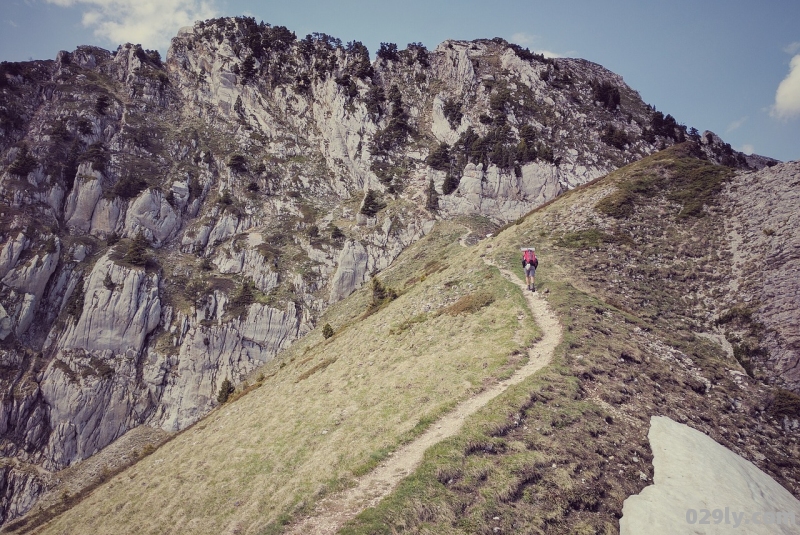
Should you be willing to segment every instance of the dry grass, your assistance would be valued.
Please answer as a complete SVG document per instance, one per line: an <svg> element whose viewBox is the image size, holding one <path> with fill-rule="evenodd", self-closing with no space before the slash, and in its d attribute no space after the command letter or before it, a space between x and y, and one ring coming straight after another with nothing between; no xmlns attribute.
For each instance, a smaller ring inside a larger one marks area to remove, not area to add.
<svg viewBox="0 0 800 535"><path fill-rule="evenodd" d="M291 514L304 509L325 493L342 486L430 424L437 414L503 376L520 362L511 356L538 336L521 296L498 272L455 243L445 254L459 267L432 272L378 312L362 320L357 319L372 297L368 287L335 306L319 323L331 322L338 335L326 341L315 331L266 371L262 386L219 409L132 468L111 479L82 502L46 526L40 533L165 533L227 533L235 528L242 533L266 533L278 528ZM443 229L405 252L397 266L381 276L390 287L424 272L431 255L441 255L462 229L442 225ZM464 296L478 291L493 295L494 302L454 317L439 313ZM427 310L433 312L427 321L411 324L399 334L390 334L391 327Z"/></svg>
<svg viewBox="0 0 800 535"><path fill-rule="evenodd" d="M707 165L668 160L675 157L674 150L621 170L596 183L571 192L506 229L494 239L486 253L521 277L518 244L535 242L540 262L536 283L558 314L566 332L552 364L496 399L466 423L462 433L428 450L419 469L377 506L366 510L339 532L345 535L412 533L470 534L475 533L617 533L624 500L652 482L653 468L647 435L650 415L665 415L702 431L755 464L796 495L800 494L800 469L795 436L781 428L782 415L800 415L798 398L741 375L739 364L719 347L696 336L693 331L712 332L714 317L752 329L747 310L734 308L727 314L708 314L712 299L692 307L686 295L701 290L712 296L715 284L726 281L721 219L712 209L699 219L683 205L641 195L628 220L607 217L595 207L620 181L637 180L647 165L706 171ZM703 190L702 206L713 206L718 174L691 177ZM694 185L678 182L688 192Z"/></svg>
<svg viewBox="0 0 800 535"><path fill-rule="evenodd" d="M457 301L445 309L445 313L454 316L461 314L470 314L476 312L482 308L491 304L494 300L494 296L492 293L485 291L481 291L463 296Z"/></svg>

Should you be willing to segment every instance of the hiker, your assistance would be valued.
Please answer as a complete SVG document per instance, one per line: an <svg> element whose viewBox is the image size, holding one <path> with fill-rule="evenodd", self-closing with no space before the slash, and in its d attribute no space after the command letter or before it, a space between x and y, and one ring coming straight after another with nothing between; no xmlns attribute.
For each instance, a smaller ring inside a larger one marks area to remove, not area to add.
<svg viewBox="0 0 800 535"><path fill-rule="evenodd" d="M522 262L525 273L528 290L535 292L535 272L538 265L538 260L536 256L534 247L524 248Z"/></svg>

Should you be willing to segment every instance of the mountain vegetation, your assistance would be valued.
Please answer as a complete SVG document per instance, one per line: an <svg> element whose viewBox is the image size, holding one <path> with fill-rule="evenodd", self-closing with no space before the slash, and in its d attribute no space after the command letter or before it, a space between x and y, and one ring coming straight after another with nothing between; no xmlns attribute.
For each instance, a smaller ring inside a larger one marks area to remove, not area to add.
<svg viewBox="0 0 800 535"><path fill-rule="evenodd" d="M519 289L500 270L517 270L519 244L535 243L543 265L536 283L566 331L550 365L488 404L455 436L430 449L419 469L380 504L349 522L344 532L614 532L624 499L653 478L646 435L650 414L665 414L696 427L755 463L796 495L797 375L795 289L796 165L738 153L712 133L688 128L646 104L620 77L584 59L546 58L503 40L447 41L434 49L383 42L373 62L365 45L315 33L301 38L288 29L241 17L202 21L176 35L166 57L129 43L112 52L85 45L54 60L0 64L0 445L0 516L6 532L191 532L272 533L284 531L428 429L455 405L514 375L541 334ZM760 190L769 191L771 210L759 209Z"/></svg>

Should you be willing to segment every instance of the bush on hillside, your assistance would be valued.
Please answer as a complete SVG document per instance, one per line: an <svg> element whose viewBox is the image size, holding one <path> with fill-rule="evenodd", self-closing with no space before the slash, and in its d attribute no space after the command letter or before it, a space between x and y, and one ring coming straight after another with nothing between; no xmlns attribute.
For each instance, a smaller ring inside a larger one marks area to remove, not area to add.
<svg viewBox="0 0 800 535"><path fill-rule="evenodd" d="M433 179L430 179L426 193L426 209L432 211L436 211L438 208L438 195L436 191L435 186Z"/></svg>
<svg viewBox="0 0 800 535"><path fill-rule="evenodd" d="M601 105L611 110L615 110L620 104L620 93L618 88L608 81L597 82L595 80L592 84L593 98L595 102L600 102Z"/></svg>
<svg viewBox="0 0 800 535"><path fill-rule="evenodd" d="M322 334L325 339L329 339L330 338L334 335L334 331L332 327L329 323L326 323L323 327Z"/></svg>
<svg viewBox="0 0 800 535"><path fill-rule="evenodd" d="M235 388L229 379L225 378L222 383L218 392L217 400L221 405L227 402L231 394L234 394Z"/></svg>
<svg viewBox="0 0 800 535"><path fill-rule="evenodd" d="M443 107L443 114L448 121L452 129L456 129L460 124L463 117L462 107L460 103L454 99L448 99L445 100Z"/></svg>
<svg viewBox="0 0 800 535"><path fill-rule="evenodd" d="M388 43L382 42L379 49L377 53L377 57L384 60L391 61L395 61L399 60L397 45L394 43Z"/></svg>
<svg viewBox="0 0 800 535"><path fill-rule="evenodd" d="M360 213L372 218L381 210L387 206L381 200L378 193L373 190L369 189L366 194L361 208Z"/></svg>
<svg viewBox="0 0 800 535"><path fill-rule="evenodd" d="M449 146L446 142L442 142L430 153L426 159L426 164L427 164L434 169L442 171L448 171L451 166L451 160Z"/></svg>
<svg viewBox="0 0 800 535"><path fill-rule="evenodd" d="M148 240L142 232L139 232L136 236L130 243L127 250L123 256L123 261L135 266L139 266L143 267L147 265L151 258L148 252L150 247Z"/></svg>
<svg viewBox="0 0 800 535"><path fill-rule="evenodd" d="M457 174L449 173L446 177L442 187L442 191L444 195L448 195L452 193L457 190L460 183L460 178Z"/></svg>
<svg viewBox="0 0 800 535"><path fill-rule="evenodd" d="M21 177L26 177L31 172L35 170L38 164L36 159L29 151L27 146L23 145L19 150L15 159L9 168L9 173Z"/></svg>
<svg viewBox="0 0 800 535"><path fill-rule="evenodd" d="M245 172L247 169L247 161L246 157L238 153L234 153L228 160L228 166L233 170L240 172Z"/></svg>
<svg viewBox="0 0 800 535"><path fill-rule="evenodd" d="M374 277L371 282L372 298L365 315L367 316L373 313L398 297L397 291L385 285L376 277Z"/></svg>

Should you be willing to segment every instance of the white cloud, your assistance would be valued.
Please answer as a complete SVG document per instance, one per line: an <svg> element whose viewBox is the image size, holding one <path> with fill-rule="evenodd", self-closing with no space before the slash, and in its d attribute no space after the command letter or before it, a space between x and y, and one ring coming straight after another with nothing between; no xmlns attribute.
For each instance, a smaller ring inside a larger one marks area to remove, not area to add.
<svg viewBox="0 0 800 535"><path fill-rule="evenodd" d="M510 41L513 43L523 46L531 45L537 38L537 36L523 32L517 32L512 35Z"/></svg>
<svg viewBox="0 0 800 535"><path fill-rule="evenodd" d="M790 63L790 72L782 82L778 86L775 97L775 103L772 108L770 114L774 117L780 119L787 119L800 117L800 54L793 57Z"/></svg>
<svg viewBox="0 0 800 535"><path fill-rule="evenodd" d="M726 130L727 135L728 134L738 129L748 120L748 116L746 116L734 121L729 124Z"/></svg>
<svg viewBox="0 0 800 535"><path fill-rule="evenodd" d="M800 42L793 42L785 47L783 50L788 54L792 55L797 53L800 49Z"/></svg>
<svg viewBox="0 0 800 535"><path fill-rule="evenodd" d="M85 9L82 19L83 26L93 29L95 36L105 39L113 43L140 43L146 48L165 49L169 44L170 40L181 27L191 25L197 20L210 18L216 16L215 0L45 0L49 3L64 7L78 6Z"/></svg>
<svg viewBox="0 0 800 535"><path fill-rule="evenodd" d="M557 58L564 57L566 55L533 47L533 45L539 38L538 36L523 32L518 32L511 35L510 42L521 46L528 47L533 53L540 54L547 58Z"/></svg>
<svg viewBox="0 0 800 535"><path fill-rule="evenodd" d="M9 19L9 20L6 21L9 25L15 28L19 27L18 26L18 24L14 21Z"/></svg>
<svg viewBox="0 0 800 535"><path fill-rule="evenodd" d="M744 144L739 148L737 149L738 151L748 155L750 155L754 154L755 150L754 146L751 144Z"/></svg>

